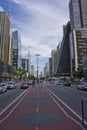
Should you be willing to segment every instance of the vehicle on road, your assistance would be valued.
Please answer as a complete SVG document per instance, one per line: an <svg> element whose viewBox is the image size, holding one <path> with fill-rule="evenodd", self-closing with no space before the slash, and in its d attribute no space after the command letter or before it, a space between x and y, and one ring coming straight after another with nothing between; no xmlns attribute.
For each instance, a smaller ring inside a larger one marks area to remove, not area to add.
<svg viewBox="0 0 87 130"><path fill-rule="evenodd" d="M28 83L24 82L22 84L21 82L20 88L23 89L27 89L29 87Z"/></svg>
<svg viewBox="0 0 87 130"><path fill-rule="evenodd" d="M2 93L7 91L7 84L5 83L0 83L0 92Z"/></svg>
<svg viewBox="0 0 87 130"><path fill-rule="evenodd" d="M28 85L33 85L33 80L28 80Z"/></svg>
<svg viewBox="0 0 87 130"><path fill-rule="evenodd" d="M78 84L77 87L78 90L87 90L87 82L82 82Z"/></svg>
<svg viewBox="0 0 87 130"><path fill-rule="evenodd" d="M63 83L63 86L71 86L71 82L67 81Z"/></svg>
<svg viewBox="0 0 87 130"><path fill-rule="evenodd" d="M12 89L16 88L16 83L12 81L9 81L7 85L7 89Z"/></svg>

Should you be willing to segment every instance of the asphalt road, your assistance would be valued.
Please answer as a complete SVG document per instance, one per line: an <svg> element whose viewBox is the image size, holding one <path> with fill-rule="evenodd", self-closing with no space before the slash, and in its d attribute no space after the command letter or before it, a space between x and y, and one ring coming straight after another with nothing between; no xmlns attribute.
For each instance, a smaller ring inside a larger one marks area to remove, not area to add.
<svg viewBox="0 0 87 130"><path fill-rule="evenodd" d="M85 91L77 90L75 86L70 87L60 86L53 84L45 84L54 94L55 92L55 95L59 97L66 105L67 103L67 107L68 105L70 109L71 108L75 113L81 117L82 117L82 102L83 98L86 98L87 99L87 91ZM84 114L87 120L87 100L86 103L84 103Z"/></svg>
<svg viewBox="0 0 87 130"><path fill-rule="evenodd" d="M48 87L46 88L48 88L57 96L68 106L77 114L81 117L82 115L82 102L83 98L87 98L87 91L85 91L77 90L74 86L70 87L59 86L54 84L47 84L47 83L44 85ZM21 91L20 86L19 84L16 89L10 90L9 90L5 93L0 95L0 113L12 102L22 93L26 90L22 90ZM87 119L87 101L85 105L84 103L84 110L85 116Z"/></svg>
<svg viewBox="0 0 87 130"><path fill-rule="evenodd" d="M19 95L25 91L26 90L21 90L20 88L20 84L18 84L16 89L11 89L6 91L8 92L1 94L0 95L0 114L7 106L8 108L8 105L12 103Z"/></svg>
<svg viewBox="0 0 87 130"><path fill-rule="evenodd" d="M79 118L68 109L56 98L55 98L54 94L47 89L44 85L40 84L37 85L28 89L27 90L23 96L14 104L4 113L0 116L0 129L3 130L59 130L83 130L84 128L82 127L81 120L79 120Z"/></svg>

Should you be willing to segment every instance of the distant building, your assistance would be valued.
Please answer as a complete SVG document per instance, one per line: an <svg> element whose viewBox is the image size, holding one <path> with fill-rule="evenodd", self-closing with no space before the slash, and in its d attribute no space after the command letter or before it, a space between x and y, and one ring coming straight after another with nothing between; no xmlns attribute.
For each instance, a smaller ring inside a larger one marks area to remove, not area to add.
<svg viewBox="0 0 87 130"><path fill-rule="evenodd" d="M51 51L52 63L52 75L56 74L55 73L56 62L57 58L56 60L57 56L57 51L55 49Z"/></svg>
<svg viewBox="0 0 87 130"><path fill-rule="evenodd" d="M9 64L9 50L10 36L10 23L8 15L4 12L0 12L0 60L6 63L7 64Z"/></svg>
<svg viewBox="0 0 87 130"><path fill-rule="evenodd" d="M45 66L45 76L46 78L49 77L49 63L46 63Z"/></svg>
<svg viewBox="0 0 87 130"><path fill-rule="evenodd" d="M11 65L12 65L12 60L13 48L13 40L11 35L10 35L9 48L8 60L8 64Z"/></svg>
<svg viewBox="0 0 87 130"><path fill-rule="evenodd" d="M51 78L52 74L52 58L49 58L49 75Z"/></svg>
<svg viewBox="0 0 87 130"><path fill-rule="evenodd" d="M21 60L21 65L22 69L28 71L27 68L27 59L23 58Z"/></svg>
<svg viewBox="0 0 87 130"><path fill-rule="evenodd" d="M13 41L13 57L12 61L13 67L14 65L17 69L21 67L21 41L20 36L18 31L14 31L13 33L12 31Z"/></svg>
<svg viewBox="0 0 87 130"><path fill-rule="evenodd" d="M30 71L32 76L36 75L35 74L34 65L31 65L30 69L31 67Z"/></svg>

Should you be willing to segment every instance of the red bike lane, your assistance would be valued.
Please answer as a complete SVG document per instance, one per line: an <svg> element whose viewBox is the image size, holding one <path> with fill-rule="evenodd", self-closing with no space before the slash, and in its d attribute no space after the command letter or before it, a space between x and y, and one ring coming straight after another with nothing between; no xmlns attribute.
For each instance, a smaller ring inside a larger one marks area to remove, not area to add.
<svg viewBox="0 0 87 130"><path fill-rule="evenodd" d="M7 115L3 114L3 115L0 119L0 130L83 130L83 129L79 121L75 120L73 116L72 118L71 115L65 114L64 109L61 108L59 103L58 105L55 99L47 89L40 85L37 85L33 87L32 86L31 90L24 95L23 96L25 97L23 97L8 111Z"/></svg>

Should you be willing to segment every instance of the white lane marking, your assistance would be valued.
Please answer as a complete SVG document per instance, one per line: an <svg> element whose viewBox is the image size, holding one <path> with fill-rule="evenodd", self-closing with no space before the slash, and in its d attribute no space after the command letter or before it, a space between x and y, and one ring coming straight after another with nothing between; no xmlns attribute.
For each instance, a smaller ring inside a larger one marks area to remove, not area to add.
<svg viewBox="0 0 87 130"><path fill-rule="evenodd" d="M46 92L48 93L51 98L57 105L63 112L66 116L78 125L84 130L86 129L76 120L67 113L59 104L53 97L54 96L50 95L53 94L56 98L56 95L47 88L45 88ZM58 97L57 98L59 101ZM66 107L67 107L67 106L66 105ZM51 93L51 94L50 94L50 93Z"/></svg>
<svg viewBox="0 0 87 130"><path fill-rule="evenodd" d="M30 91L32 89L28 89L30 90L20 99L22 100L18 100L20 101L15 105L13 109L11 109L11 110L1 121L0 119L0 124L7 119L18 106L23 100L25 97L26 95L27 97L27 95Z"/></svg>
<svg viewBox="0 0 87 130"><path fill-rule="evenodd" d="M17 98L6 107L0 114L1 115L11 106L20 98L23 94L27 92L27 90L24 91L24 92L20 94Z"/></svg>

